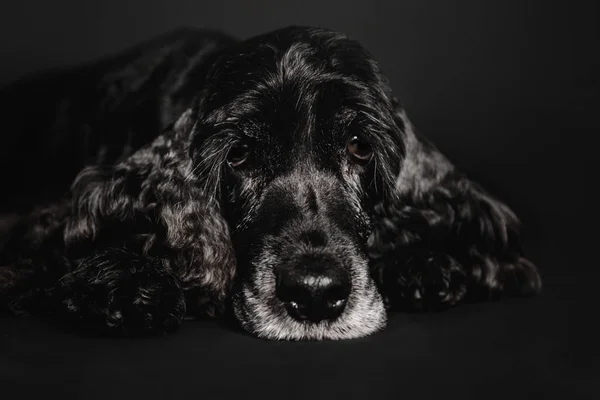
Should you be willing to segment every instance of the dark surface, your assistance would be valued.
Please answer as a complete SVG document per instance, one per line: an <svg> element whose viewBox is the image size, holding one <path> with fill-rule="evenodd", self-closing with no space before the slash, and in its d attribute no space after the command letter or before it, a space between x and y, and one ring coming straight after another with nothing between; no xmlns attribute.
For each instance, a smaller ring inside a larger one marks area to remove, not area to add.
<svg viewBox="0 0 600 400"><path fill-rule="evenodd" d="M58 395L62 398L272 398L475 398L479 399L560 398L600 398L598 310L598 250L597 148L591 144L598 133L598 7L596 2L500 1L399 1L384 4L310 1L288 6L275 1L172 2L142 1L106 1L84 6L82 2L23 1L0 15L0 83L38 69L91 60L181 25L217 28L244 37L293 23L319 25L346 32L361 41L380 60L418 129L434 141L460 168L514 208L525 224L526 252L541 269L545 286L542 295L530 300L513 299L492 303L462 306L439 314L393 314L387 330L362 340L318 343L274 343L256 339L215 322L187 322L176 336L143 340L83 339L45 321L31 318L0 318L0 398L20 399Z"/></svg>

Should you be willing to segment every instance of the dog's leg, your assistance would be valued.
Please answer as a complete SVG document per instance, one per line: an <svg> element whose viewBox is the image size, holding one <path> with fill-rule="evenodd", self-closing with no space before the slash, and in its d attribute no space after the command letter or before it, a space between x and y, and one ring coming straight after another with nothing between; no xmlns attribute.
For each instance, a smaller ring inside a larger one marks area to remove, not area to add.
<svg viewBox="0 0 600 400"><path fill-rule="evenodd" d="M398 116L407 134L407 155L397 183L397 195L392 202L378 206L376 216L377 224L369 241L371 255L374 260L374 273L389 306L404 309L445 308L464 300L477 300L494 298L500 295L523 295L537 293L541 287L541 281L535 266L523 256L519 235L519 221L510 209L454 169L450 163L433 145L417 135L401 109Z"/></svg>
<svg viewBox="0 0 600 400"><path fill-rule="evenodd" d="M56 294L62 305L60 309L67 320L76 324L78 328L83 328L95 332L123 335L137 335L156 332L171 332L178 328L185 315L186 309L183 290L178 279L166 266L162 259L145 255L122 248L108 248L90 255L73 261L73 270L62 277Z"/></svg>
<svg viewBox="0 0 600 400"><path fill-rule="evenodd" d="M26 216L22 216L14 221L4 235L0 244L0 310L16 314L27 313L37 313L48 310L51 306L49 299L50 293L61 275L66 272L66 267L60 255L63 249L62 233L69 207L69 200L65 198L49 204L37 207Z"/></svg>
<svg viewBox="0 0 600 400"><path fill-rule="evenodd" d="M17 223L11 230L0 252L0 309L16 314L58 313L81 326L108 333L139 334L154 331L170 331L177 327L185 314L182 286L169 270L162 259L134 251L132 239L112 232L110 241L102 238L91 246L83 246L82 242L69 245L70 257L65 253L64 232L73 233L65 225L73 223L71 207L72 199L66 198L61 201L36 209ZM105 247L117 243L122 240L121 248Z"/></svg>

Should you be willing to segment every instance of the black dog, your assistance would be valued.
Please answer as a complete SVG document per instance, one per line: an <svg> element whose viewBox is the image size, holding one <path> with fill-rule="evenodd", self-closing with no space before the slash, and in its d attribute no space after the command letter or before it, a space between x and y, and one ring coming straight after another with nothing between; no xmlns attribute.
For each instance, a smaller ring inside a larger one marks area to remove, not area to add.
<svg viewBox="0 0 600 400"><path fill-rule="evenodd" d="M342 339L369 335L385 326L386 309L441 309L465 301L537 293L542 285L535 267L524 258L519 239L519 222L511 211L457 171L434 146L416 133L376 62L359 44L340 34L320 29L290 27L241 42L210 32L178 31L111 59L69 71L60 71L15 84L2 91L2 111L6 112L2 156L6 207L23 215L5 240L0 261L0 298L6 310L54 313L87 328L108 333L137 334L175 330L184 318L220 314L230 306L242 327L256 335L276 339Z"/></svg>

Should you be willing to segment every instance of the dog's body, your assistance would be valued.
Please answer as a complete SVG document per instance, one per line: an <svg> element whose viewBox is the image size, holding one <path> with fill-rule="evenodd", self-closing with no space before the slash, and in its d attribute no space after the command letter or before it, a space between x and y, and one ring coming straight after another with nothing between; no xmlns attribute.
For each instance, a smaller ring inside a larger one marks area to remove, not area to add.
<svg viewBox="0 0 600 400"><path fill-rule="evenodd" d="M151 141L176 120L193 101L219 51L236 41L218 32L186 30L175 31L123 52L114 57L80 67L53 71L19 81L0 91L0 103L5 123L4 133L0 137L0 177L10 184L4 194L2 205L5 211L21 210L25 212L34 205L52 201L67 191L77 173L87 165L112 164ZM28 160L27 166L22 163L24 155Z"/></svg>
<svg viewBox="0 0 600 400"><path fill-rule="evenodd" d="M367 335L385 326L385 307L395 309L445 308L466 300L536 293L542 286L535 267L523 257L519 239L519 222L511 211L461 174L428 141L416 134L376 63L355 41L326 30L292 27L241 42L210 32L179 31L104 62L13 85L0 94L11 134L2 136L2 172L12 184L6 208L23 214L3 245L0 261L0 302L10 310L47 310L96 331L136 334L176 329L185 316L219 315L229 302L241 326L260 337L286 339L340 339ZM24 156L30 168L19 167Z"/></svg>

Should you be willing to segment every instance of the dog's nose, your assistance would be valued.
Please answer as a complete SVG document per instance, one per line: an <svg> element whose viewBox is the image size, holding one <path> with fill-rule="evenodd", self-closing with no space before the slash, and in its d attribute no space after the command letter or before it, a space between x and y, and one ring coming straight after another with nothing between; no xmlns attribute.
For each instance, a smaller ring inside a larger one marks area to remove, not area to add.
<svg viewBox="0 0 600 400"><path fill-rule="evenodd" d="M351 287L347 272L334 268L318 270L299 267L282 271L278 275L276 290L278 298L285 304L288 314L297 320L317 322L323 320L335 320L345 308Z"/></svg>

